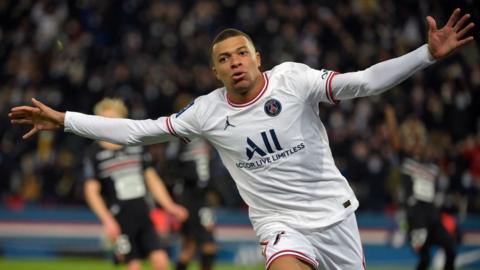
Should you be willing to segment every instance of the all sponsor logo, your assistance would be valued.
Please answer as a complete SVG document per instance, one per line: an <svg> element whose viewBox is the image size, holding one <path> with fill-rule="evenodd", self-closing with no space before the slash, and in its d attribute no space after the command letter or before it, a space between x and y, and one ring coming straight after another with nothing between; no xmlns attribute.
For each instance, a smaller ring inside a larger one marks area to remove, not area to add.
<svg viewBox="0 0 480 270"><path fill-rule="evenodd" d="M278 150L283 150L279 142L274 129L270 129L269 132L272 141L268 138L267 133L266 131L261 132L261 136L265 147L264 149L258 146L253 140L248 137L247 138L247 142L246 153L248 160L251 160L255 153L256 153L262 157L266 156L267 152L271 154Z"/></svg>
<svg viewBox="0 0 480 270"><path fill-rule="evenodd" d="M247 161L240 161L236 163L236 167L244 169L256 169L261 168L268 164L275 162L281 159L287 158L306 148L305 144L302 142L292 147L285 149L281 144L274 129L271 129L267 131L263 131L260 133L263 143L263 144L254 141L251 137L247 137L246 143L247 141L246 151Z"/></svg>

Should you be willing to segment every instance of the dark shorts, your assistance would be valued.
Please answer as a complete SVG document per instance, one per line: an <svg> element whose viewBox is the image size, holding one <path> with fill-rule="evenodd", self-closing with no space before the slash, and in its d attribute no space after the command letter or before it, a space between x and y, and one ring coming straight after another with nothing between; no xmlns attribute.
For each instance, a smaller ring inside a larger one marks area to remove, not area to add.
<svg viewBox="0 0 480 270"><path fill-rule="evenodd" d="M424 247L428 247L433 244L444 246L448 245L453 246L455 242L454 237L448 233L442 223L441 217L441 213L433 204L429 203L417 202L416 204L407 208L408 234L410 244L417 250L418 250Z"/></svg>
<svg viewBox="0 0 480 270"><path fill-rule="evenodd" d="M197 244L201 244L214 241L213 233L213 229L216 218L211 208L206 207L205 196L202 190L191 188L185 188L182 194L179 198L179 202L186 207L189 212L188 218L182 224L180 232L183 237L196 240Z"/></svg>
<svg viewBox="0 0 480 270"><path fill-rule="evenodd" d="M130 213L121 213L115 217L121 226L122 234L116 242L115 249L116 259L123 256L123 259L118 261L126 263L134 259L142 259L148 257L148 255L154 251L165 249L165 245L161 240L155 229L153 224L148 214L142 212L141 216L139 213L134 214Z"/></svg>
<svg viewBox="0 0 480 270"><path fill-rule="evenodd" d="M409 230L422 228L426 228L430 227L434 224L440 223L440 212L433 204L421 202L416 202L416 204L408 207L407 210L407 219L409 226Z"/></svg>
<svg viewBox="0 0 480 270"><path fill-rule="evenodd" d="M190 214L188 218L182 224L180 231L184 237L196 240L198 244L201 244L209 242L214 242L213 231L214 223L215 219L213 211L207 207L200 208L196 208L188 209Z"/></svg>

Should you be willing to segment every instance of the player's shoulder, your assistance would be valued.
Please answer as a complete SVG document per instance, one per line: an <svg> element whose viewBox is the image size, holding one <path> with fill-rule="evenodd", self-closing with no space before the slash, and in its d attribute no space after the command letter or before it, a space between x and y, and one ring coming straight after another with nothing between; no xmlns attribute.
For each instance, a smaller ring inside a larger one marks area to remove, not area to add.
<svg viewBox="0 0 480 270"><path fill-rule="evenodd" d="M220 106L225 103L225 91L226 91L224 87L220 88L218 88L214 90L207 94L197 97L193 102L196 108L196 111L202 113L208 112L210 110L214 108L218 108Z"/></svg>
<svg viewBox="0 0 480 270"><path fill-rule="evenodd" d="M311 69L309 66L303 63L293 62L284 62L282 63L277 65L272 68L269 72L273 74L280 74L297 73L306 71L307 69Z"/></svg>
<svg viewBox="0 0 480 270"><path fill-rule="evenodd" d="M99 156L103 149L102 149L97 141L94 141L86 147L84 151L83 156L84 161L87 161L95 163L99 161Z"/></svg>
<svg viewBox="0 0 480 270"><path fill-rule="evenodd" d="M290 84L294 86L293 89L297 89L299 84L303 84L307 80L316 75L319 71L303 63L293 62L284 62L275 66L270 70L265 73L273 83Z"/></svg>
<svg viewBox="0 0 480 270"><path fill-rule="evenodd" d="M193 110L200 110L206 106L210 105L213 103L217 103L219 102L221 97L220 92L221 88L218 88L207 94L199 96L194 99L187 105L181 110L177 113L179 114L191 108L191 107L196 108Z"/></svg>
<svg viewBox="0 0 480 270"><path fill-rule="evenodd" d="M278 80L282 81L287 82L303 81L304 80L313 74L318 74L316 73L322 70L317 70L303 63L293 62L284 62L275 66L270 70L266 72L267 76L274 81L278 79Z"/></svg>
<svg viewBox="0 0 480 270"><path fill-rule="evenodd" d="M187 119L196 121L199 127L203 125L205 121L209 119L211 115L215 113L215 111L225 106L225 99L224 94L226 90L223 88L218 88L207 94L196 97L193 101L181 110L176 114L175 118L180 120Z"/></svg>
<svg viewBox="0 0 480 270"><path fill-rule="evenodd" d="M91 143L85 148L84 154L85 152L85 155L90 156L95 154L102 150L100 146L97 141L95 141Z"/></svg>
<svg viewBox="0 0 480 270"><path fill-rule="evenodd" d="M201 102L208 103L206 104L213 102L218 103L223 102L224 98L225 87L220 87L222 88L217 88L209 93L198 97L197 99L201 100Z"/></svg>

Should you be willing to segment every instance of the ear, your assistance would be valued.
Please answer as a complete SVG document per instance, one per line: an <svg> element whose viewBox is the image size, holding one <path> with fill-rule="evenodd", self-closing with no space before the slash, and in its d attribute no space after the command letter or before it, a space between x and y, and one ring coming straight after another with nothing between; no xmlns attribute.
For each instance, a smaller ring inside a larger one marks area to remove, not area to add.
<svg viewBox="0 0 480 270"><path fill-rule="evenodd" d="M219 76L218 75L217 68L216 70L215 66L213 66L211 67L212 71L217 79L220 80Z"/></svg>
<svg viewBox="0 0 480 270"><path fill-rule="evenodd" d="M261 57L259 52L257 51L255 54L257 62L257 67L259 68L261 65Z"/></svg>

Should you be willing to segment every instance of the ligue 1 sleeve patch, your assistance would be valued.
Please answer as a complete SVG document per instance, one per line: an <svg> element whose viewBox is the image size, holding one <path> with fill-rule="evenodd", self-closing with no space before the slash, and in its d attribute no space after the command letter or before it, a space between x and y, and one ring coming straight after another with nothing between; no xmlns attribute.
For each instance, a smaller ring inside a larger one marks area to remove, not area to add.
<svg viewBox="0 0 480 270"><path fill-rule="evenodd" d="M175 117L176 118L177 118L188 109L192 106L194 105L194 100L192 101L178 112Z"/></svg>
<svg viewBox="0 0 480 270"><path fill-rule="evenodd" d="M282 109L282 105L281 104L278 100L274 99L270 99L265 103L264 108L264 110L267 115L273 117L279 115Z"/></svg>

